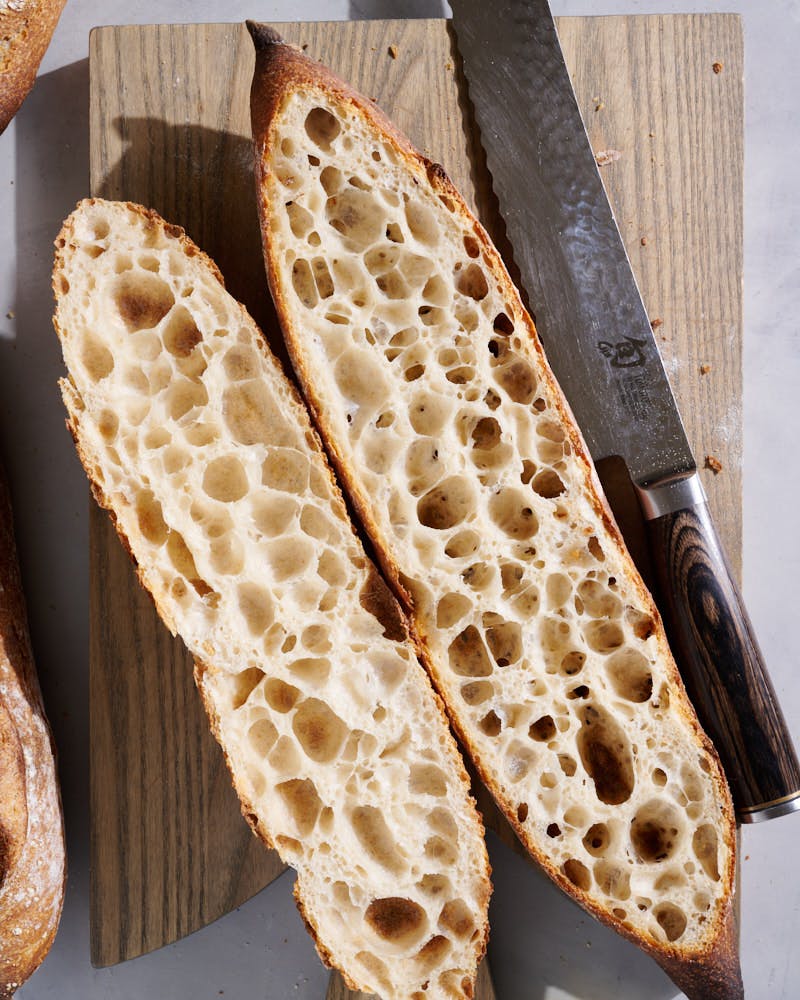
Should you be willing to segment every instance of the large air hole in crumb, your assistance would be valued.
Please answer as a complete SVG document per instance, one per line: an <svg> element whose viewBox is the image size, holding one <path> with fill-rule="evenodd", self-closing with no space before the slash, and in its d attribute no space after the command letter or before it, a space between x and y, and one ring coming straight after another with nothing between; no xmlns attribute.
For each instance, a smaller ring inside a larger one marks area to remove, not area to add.
<svg viewBox="0 0 800 1000"><path fill-rule="evenodd" d="M536 475L531 484L534 491L540 496L546 499L553 499L559 496L565 491L566 487L556 472L550 469L544 469Z"/></svg>
<svg viewBox="0 0 800 1000"><path fill-rule="evenodd" d="M655 629L655 624L651 615L634 608L628 607L625 612L625 620L632 628L635 636L641 640L646 640L652 635Z"/></svg>
<svg viewBox="0 0 800 1000"><path fill-rule="evenodd" d="M686 914L675 904L665 901L654 908L653 912L668 941L672 942L677 940L684 934L687 924Z"/></svg>
<svg viewBox="0 0 800 1000"><path fill-rule="evenodd" d="M107 347L96 337L90 333L84 335L81 350L81 359L87 374L91 381L98 382L109 375L114 368L114 359Z"/></svg>
<svg viewBox="0 0 800 1000"><path fill-rule="evenodd" d="M540 742L549 742L556 734L556 727L553 718L549 714L541 717L531 724L529 728L528 734L531 739Z"/></svg>
<svg viewBox="0 0 800 1000"><path fill-rule="evenodd" d="M195 408L204 407L208 402L208 393L203 383L196 383L187 379L174 380L168 392L167 403L169 415L174 421L178 421Z"/></svg>
<svg viewBox="0 0 800 1000"><path fill-rule="evenodd" d="M585 769L594 782L596 794L601 801L608 804L620 804L630 799L634 786L634 777L630 745L620 725L604 710L591 705L587 705L580 710L579 715L582 725L577 738L579 752Z"/></svg>
<svg viewBox="0 0 800 1000"><path fill-rule="evenodd" d="M262 466L262 484L275 490L287 493L300 494L307 491L309 483L309 462L307 457L298 450L286 448L271 448Z"/></svg>
<svg viewBox="0 0 800 1000"><path fill-rule="evenodd" d="M233 455L218 458L209 463L206 467L203 479L203 490L211 498L225 503L234 502L242 498L248 492L248 482L245 470L238 458Z"/></svg>
<svg viewBox="0 0 800 1000"><path fill-rule="evenodd" d="M486 629L486 642L495 661L501 668L517 662L522 656L522 636L521 627L518 623L505 621Z"/></svg>
<svg viewBox="0 0 800 1000"><path fill-rule="evenodd" d="M253 504L253 520L260 533L268 538L282 536L290 527L298 512L298 505L293 498L286 496L270 496L263 495L254 497Z"/></svg>
<svg viewBox="0 0 800 1000"><path fill-rule="evenodd" d="M410 766L409 789L412 794L429 795L436 797L444 796L447 791L447 783L445 775L440 768L432 764L419 764Z"/></svg>
<svg viewBox="0 0 800 1000"><path fill-rule="evenodd" d="M419 500L417 507L417 515L422 525L438 530L444 530L460 523L473 511L475 502L471 485L467 479L460 477L449 477Z"/></svg>
<svg viewBox="0 0 800 1000"><path fill-rule="evenodd" d="M276 791L283 801L286 808L295 824L300 835L305 838L312 832L317 822L323 804L311 779L293 779L276 785Z"/></svg>
<svg viewBox="0 0 800 1000"><path fill-rule="evenodd" d="M607 654L623 645L624 641L624 634L620 625L613 621L603 620L587 622L583 627L583 633L587 643L591 649L599 653Z"/></svg>
<svg viewBox="0 0 800 1000"><path fill-rule="evenodd" d="M607 672L613 688L617 695L629 701L636 703L646 702L652 695L653 683L649 662L640 652L631 648L624 648L619 650L610 657L606 663Z"/></svg>
<svg viewBox="0 0 800 1000"><path fill-rule="evenodd" d="M293 201L289 201L285 206L291 230L294 236L299 239L305 239L308 234L313 230L314 224L314 219L310 212L300 205Z"/></svg>
<svg viewBox="0 0 800 1000"><path fill-rule="evenodd" d="M269 678L264 685L264 696L272 709L282 714L289 712L295 705L302 694L298 688L283 681L279 678Z"/></svg>
<svg viewBox="0 0 800 1000"><path fill-rule="evenodd" d="M292 285L298 298L303 305L310 309L314 308L319 299L310 264L307 260L300 258L293 263L292 270Z"/></svg>
<svg viewBox="0 0 800 1000"><path fill-rule="evenodd" d="M524 493L520 490L510 487L500 488L489 500L489 514L493 522L506 534L515 539L524 540L533 537L538 531L538 521Z"/></svg>
<svg viewBox="0 0 800 1000"><path fill-rule="evenodd" d="M459 532L450 538L445 548L445 554L450 558L462 558L471 556L478 550L481 540L479 535L475 532L471 530Z"/></svg>
<svg viewBox="0 0 800 1000"><path fill-rule="evenodd" d="M265 718L260 718L249 727L247 735L250 745L255 752L261 757L265 757L273 747L277 739L277 730L270 720Z"/></svg>
<svg viewBox="0 0 800 1000"><path fill-rule="evenodd" d="M462 572L461 577L464 582L474 591L487 591L493 586L496 574L494 565L489 563L479 562L469 566Z"/></svg>
<svg viewBox="0 0 800 1000"><path fill-rule="evenodd" d="M419 200L411 199L405 205L406 222L411 235L420 243L427 246L437 247L440 237L439 228L433 211Z"/></svg>
<svg viewBox="0 0 800 1000"><path fill-rule="evenodd" d="M315 107L307 114L304 125L307 136L316 146L325 152L330 152L332 144L341 131L341 125L335 116L329 111L321 107Z"/></svg>
<svg viewBox="0 0 800 1000"><path fill-rule="evenodd" d="M472 602L464 595L456 593L450 593L443 596L437 604L437 627L446 629L451 627L464 617L472 606Z"/></svg>
<svg viewBox="0 0 800 1000"><path fill-rule="evenodd" d="M513 783L519 782L527 776L536 759L536 753L531 747L523 744L519 740L514 740L508 745L504 761L504 767L509 780ZM554 787L554 781L546 787Z"/></svg>
<svg viewBox="0 0 800 1000"><path fill-rule="evenodd" d="M251 667L244 670L235 675L233 679L232 708L236 710L242 707L249 698L253 691L262 681L265 675L263 671L255 667Z"/></svg>
<svg viewBox="0 0 800 1000"><path fill-rule="evenodd" d="M499 385L503 388L510 399L514 402L529 405L536 394L537 386L537 380L532 366L521 359L515 359L495 370L494 376Z"/></svg>
<svg viewBox="0 0 800 1000"><path fill-rule="evenodd" d="M169 530L163 518L162 509L159 502L150 491L143 491L137 494L135 506L139 528L145 539L153 545L161 546L167 539Z"/></svg>
<svg viewBox="0 0 800 1000"><path fill-rule="evenodd" d="M462 939L468 939L472 934L475 928L475 919L471 908L463 899L457 898L447 902L441 911L438 921L439 928L449 934Z"/></svg>
<svg viewBox="0 0 800 1000"><path fill-rule="evenodd" d="M661 799L654 799L639 808L631 822L630 831L631 841L637 856L644 862L662 862L672 856L678 848L682 824L677 809L671 804Z"/></svg>
<svg viewBox="0 0 800 1000"><path fill-rule="evenodd" d="M325 208L326 216L331 226L339 233L346 248L355 252L362 252L374 244L384 231L385 223L385 210L381 207L373 194L349 187L340 193L332 196L328 200Z"/></svg>
<svg viewBox="0 0 800 1000"><path fill-rule="evenodd" d="M365 922L382 941L400 948L407 948L419 942L427 929L428 923L424 909L418 904L411 900L399 897L389 897L373 900L369 905L365 913Z"/></svg>
<svg viewBox="0 0 800 1000"><path fill-rule="evenodd" d="M274 619L274 610L271 596L265 589L253 583L241 583L237 590L237 596L239 608L249 630L252 635L260 635L271 625Z"/></svg>
<svg viewBox="0 0 800 1000"><path fill-rule="evenodd" d="M498 715L491 709L479 722L479 728L485 735L493 738L499 735L502 729L502 721Z"/></svg>
<svg viewBox="0 0 800 1000"><path fill-rule="evenodd" d="M267 551L268 560L274 574L275 580L279 582L303 575L311 564L315 556L315 548L311 542L301 536L296 537L280 539L270 544Z"/></svg>
<svg viewBox="0 0 800 1000"><path fill-rule="evenodd" d="M350 818L352 828L359 842L368 856L379 865L395 875L399 875L404 871L406 866L390 829L381 811L375 807L363 805L353 809Z"/></svg>
<svg viewBox="0 0 800 1000"><path fill-rule="evenodd" d="M143 329L153 328L165 317L174 304L174 296L168 284L150 272L130 271L123 274L117 281L112 291L112 297L123 322L130 333Z"/></svg>
<svg viewBox="0 0 800 1000"><path fill-rule="evenodd" d="M292 722L292 728L303 750L309 758L318 763L327 763L336 757L347 735L348 730L344 723L324 702L312 698L303 702L297 710Z"/></svg>
<svg viewBox="0 0 800 1000"><path fill-rule="evenodd" d="M485 274L480 266L476 263L472 263L455 273L455 288L462 294L476 301L481 301L487 296L489 289Z"/></svg>
<svg viewBox="0 0 800 1000"><path fill-rule="evenodd" d="M162 337L165 347L174 357L184 359L188 358L202 339L202 335L188 310L182 306L178 306L172 312L163 330Z"/></svg>
<svg viewBox="0 0 800 1000"><path fill-rule="evenodd" d="M331 670L331 664L329 660L323 657L303 657L291 662L288 667L290 673L308 685L321 686L327 681Z"/></svg>
<svg viewBox="0 0 800 1000"><path fill-rule="evenodd" d="M584 607L585 612L593 618L616 618L620 616L622 611L622 604L618 597L598 581L589 579L582 582L577 589Z"/></svg>
<svg viewBox="0 0 800 1000"><path fill-rule="evenodd" d="M408 418L417 434L423 434L429 437L437 437L443 430L450 417L452 410L450 403L434 393L418 393L413 399L408 411Z"/></svg>
<svg viewBox="0 0 800 1000"><path fill-rule="evenodd" d="M608 861L602 860L595 863L593 867L593 873L597 884L601 891L617 900L627 900L631 896L630 883L630 876L621 865Z"/></svg>
<svg viewBox="0 0 800 1000"><path fill-rule="evenodd" d="M415 956L415 963L418 969L424 972L431 971L444 962L445 958L452 949L452 944L448 938L442 935L433 935ZM424 998L425 993L414 993L411 1000L416 996Z"/></svg>
<svg viewBox="0 0 800 1000"><path fill-rule="evenodd" d="M244 567L244 547L242 541L234 535L230 534L213 541L210 548L210 559L213 570L218 574L229 575L238 575Z"/></svg>
<svg viewBox="0 0 800 1000"><path fill-rule="evenodd" d="M588 869L583 863L576 859L569 859L562 864L562 870L571 883L579 889L587 892L591 889L592 881L591 874Z"/></svg>
<svg viewBox="0 0 800 1000"><path fill-rule="evenodd" d="M470 624L451 643L448 650L450 667L453 672L460 676L471 677L482 677L492 675L492 666L488 653L477 628Z"/></svg>
<svg viewBox="0 0 800 1000"><path fill-rule="evenodd" d="M720 877L718 858L718 836L713 824L704 824L695 831L692 840L693 851L707 876L715 881L719 881Z"/></svg>
<svg viewBox="0 0 800 1000"><path fill-rule="evenodd" d="M427 491L437 483L442 476L443 468L439 455L439 446L435 441L428 439L418 440L411 442L407 453L405 467L409 482L409 489L413 496L418 496Z"/></svg>
<svg viewBox="0 0 800 1000"><path fill-rule="evenodd" d="M605 823L597 823L592 825L583 837L583 845L590 854L596 857L603 857L608 850L611 840L609 829Z"/></svg>

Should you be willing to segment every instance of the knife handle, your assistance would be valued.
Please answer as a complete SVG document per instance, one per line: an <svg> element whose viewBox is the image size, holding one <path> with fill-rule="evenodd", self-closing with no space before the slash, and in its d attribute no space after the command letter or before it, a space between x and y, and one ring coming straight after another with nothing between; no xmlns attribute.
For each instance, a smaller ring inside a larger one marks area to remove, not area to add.
<svg viewBox="0 0 800 1000"><path fill-rule="evenodd" d="M722 761L741 822L756 822L800 809L800 767L789 732L768 675L754 632L712 521L697 474L664 488L638 491L646 519L654 571L660 590L660 606L670 643L691 700ZM681 497L692 502L679 505Z"/></svg>

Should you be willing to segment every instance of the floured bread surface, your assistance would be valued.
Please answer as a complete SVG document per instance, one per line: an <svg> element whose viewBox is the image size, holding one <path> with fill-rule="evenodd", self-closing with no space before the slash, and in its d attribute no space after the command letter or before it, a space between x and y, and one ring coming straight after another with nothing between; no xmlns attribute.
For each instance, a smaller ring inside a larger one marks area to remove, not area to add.
<svg viewBox="0 0 800 1000"><path fill-rule="evenodd" d="M68 220L58 241L54 285L58 301L56 322L70 376L61 385L78 448L100 502L110 509L164 620L186 643L196 660L199 685L251 825L298 871L297 899L324 959L339 966L354 985L389 998L471 997L476 963L485 948L489 883L482 832L460 759L432 689L406 636L404 617L357 541L305 410L244 309L225 292L214 265L177 230L137 206L87 200Z"/></svg>
<svg viewBox="0 0 800 1000"><path fill-rule="evenodd" d="M11 997L45 959L55 937L63 905L66 862L62 814L53 741L45 714L28 633L27 617L14 540L11 505L2 467L0 467L0 998Z"/></svg>
<svg viewBox="0 0 800 1000"><path fill-rule="evenodd" d="M495 250L439 167L424 161L372 106L300 54L263 37L251 102L269 279L304 392L351 496L399 593L406 594L432 675L464 744L522 840L555 879L591 910L662 957L702 955L728 935L735 847L730 799L717 758L699 728L668 651L660 621L597 490L584 446L543 357L535 332Z"/></svg>

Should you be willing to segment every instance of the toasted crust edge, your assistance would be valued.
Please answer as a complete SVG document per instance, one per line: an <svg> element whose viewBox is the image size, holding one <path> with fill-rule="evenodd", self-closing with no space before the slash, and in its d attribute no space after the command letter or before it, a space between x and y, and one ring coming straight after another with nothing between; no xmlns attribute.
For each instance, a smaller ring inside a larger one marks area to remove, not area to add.
<svg viewBox="0 0 800 1000"><path fill-rule="evenodd" d="M133 563L139 582L151 598L161 619L173 635L177 634L174 622L140 566L115 512L113 501L97 478L91 457L82 445L77 397L70 379L61 379L62 396L69 415L66 423L87 476L94 498L100 507L106 510L125 550ZM214 666L194 656L194 678L213 734L221 749L244 819L263 844L280 855L280 851L259 819L254 804L236 778L228 751L222 739L220 720L206 682L206 675L214 673ZM376 604L382 611L376 615L383 624L385 614L388 628L403 629L419 658L420 650L405 613L388 588L369 557L364 554ZM157 212L132 202L124 202L125 207L145 219L148 226L157 226L180 243L182 251L208 269L224 288L224 279L213 260L190 239L182 228L165 222ZM337 962L334 955L321 941L318 927L296 880L293 892L296 904L320 958L326 967L338 969L350 989L368 992L371 986L353 979ZM52 283L56 302L60 297L59 279L63 268L63 250L68 245L72 232L71 217L64 224L55 242L55 260ZM356 530L346 512L344 500L317 429L310 420L310 431L322 457L334 497L341 507L354 535ZM491 894L491 869L485 844L485 832L480 812L475 808L475 817L483 848L482 909L486 912ZM470 782L455 744L451 742L449 751L470 801L475 804L470 788ZM294 383L285 374L291 401L300 419L308 419L306 406ZM486 952L489 935L488 920L484 919L481 938L476 942L476 969ZM450 721L438 692L434 688L433 695L442 724L450 729ZM88 198L79 202L77 208L103 203L104 199ZM244 321L259 329L243 305L238 304ZM60 342L65 338L56 313L52 321ZM257 343L266 357L270 352L262 333ZM279 370L283 371L279 358L271 355Z"/></svg>
<svg viewBox="0 0 800 1000"><path fill-rule="evenodd" d="M399 568L373 516L369 499L358 489L357 480L336 443L312 374L304 363L298 337L279 279L278 267L270 250L272 241L268 210L263 196L270 129L287 97L296 89L311 89L334 96L366 119L368 125L392 141L411 173L425 178L437 193L453 200L456 213L471 227L510 297L524 318L531 347L535 350L575 452L584 468L587 488L596 513L602 518L636 587L638 597L657 624L660 651L676 696L675 703L699 746L708 752L715 766L714 785L723 804L724 840L732 855L723 892L728 901L707 933L706 946L692 950L658 942L632 931L575 887L539 850L517 820L515 811L494 789L489 771L465 732L454 719L450 721L463 747L469 752L478 773L529 854L561 888L592 915L650 954L691 999L704 1000L734 1000L743 996L733 905L736 857L735 821L731 797L718 755L698 721L668 647L659 612L636 570L602 489L575 419L546 359L534 325L494 245L440 165L422 156L381 110L323 66L311 60L267 26L247 22L256 48L256 64L251 93L251 114L259 211L267 278L291 359L307 404L336 471L365 530L374 545L376 556L404 609L409 612L423 661L438 691L435 668L423 635L413 621L413 597L403 584Z"/></svg>

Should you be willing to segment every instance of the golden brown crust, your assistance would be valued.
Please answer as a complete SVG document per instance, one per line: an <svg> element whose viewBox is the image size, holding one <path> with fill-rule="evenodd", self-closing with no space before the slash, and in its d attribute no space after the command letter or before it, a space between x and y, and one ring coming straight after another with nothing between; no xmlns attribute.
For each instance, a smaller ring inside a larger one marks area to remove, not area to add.
<svg viewBox="0 0 800 1000"><path fill-rule="evenodd" d="M40 64L67 0L15 0L0 10L0 102L0 135L3 132L20 107L33 85Z"/></svg>
<svg viewBox="0 0 800 1000"><path fill-rule="evenodd" d="M31 650L13 534L11 507L3 473L0 467L0 997L10 996L34 972L49 951L57 929L63 902L65 875L65 856L60 799L57 784L54 746L45 715Z"/></svg>
<svg viewBox="0 0 800 1000"><path fill-rule="evenodd" d="M270 252L272 237L268 207L264 193L272 137L271 126L292 93L311 90L342 102L343 108L361 115L373 129L394 144L399 157L411 173L430 184L439 196L450 201L453 213L474 231L484 255L519 315L523 315L530 346L539 359L540 374L546 379L575 453L583 466L587 493L613 539L643 607L647 608L656 624L660 652L673 688L673 703L694 734L697 744L709 753L714 770L713 781L723 808L723 837L733 859L724 875L727 904L708 928L704 946L693 950L659 941L630 929L570 882L537 846L517 819L515 804L504 800L474 744L451 712L451 722L462 745L468 750L483 781L495 797L509 823L532 857L563 890L594 916L651 954L688 996L706 1000L732 999L743 996L734 928L733 901L736 845L733 807L718 755L697 721L666 641L660 616L633 563L598 480L586 446L566 400L550 368L534 326L493 244L441 167L421 156L379 109L326 69L283 41L271 29L248 23L256 48L256 65L251 94L251 110L260 218L268 282L287 343L290 356L308 406L326 444L333 465L366 532L374 546L377 559L403 605L412 615L411 627L425 665L440 695L444 695L425 637L414 618L413 597L376 520L370 499L359 487L357 479L338 446L312 371L307 367L280 278L278 256Z"/></svg>
<svg viewBox="0 0 800 1000"><path fill-rule="evenodd" d="M104 488L100 471L92 455L84 445L84 436L81 430L81 401L70 379L65 377L60 383L63 399L68 412L67 426L74 440L79 458L86 472L96 503L107 511L122 543L133 563L140 583L153 601L161 619L175 636L176 629L166 602L139 564L115 511L114 501ZM246 785L237 776L229 750L222 737L221 722L209 685L217 668L195 656L194 676L213 734L220 746L245 820L266 847L281 852L280 836L275 843L259 817ZM361 594L362 603L383 624L387 638L413 641L408 618L369 559L365 559L367 580ZM154 211L128 201L127 208L180 242L183 252L211 271L215 278L224 286L223 278L214 261L196 246L180 227L169 225ZM309 908L304 901L301 887L296 882L294 894L298 908L325 966L339 968L350 989L369 992L369 984L352 980L321 940L319 929ZM55 242L55 260L52 283L56 300L63 292L64 251L73 243L73 215L66 221ZM344 500L317 431L311 426L307 436L309 446L317 450L322 457L334 501L355 536L355 528L348 517ZM491 870L483 839L484 830L480 815L476 809L475 818L483 847L482 869L486 874L481 880L480 913L485 915L492 889L490 878ZM291 406L299 422L307 422L306 407L294 384L287 378L286 383ZM470 783L454 741L448 741L447 752L467 794ZM475 946L477 965L485 954L489 933L487 920L483 920ZM440 696L434 690L433 695L439 717L445 727L449 727L449 720ZM58 338L63 341L69 333L60 326L57 312L53 321ZM77 207L97 205L100 199L84 199ZM239 304L244 324L253 324L246 310ZM257 344L265 357L270 355L265 339ZM272 361L280 367L280 361L272 356Z"/></svg>

